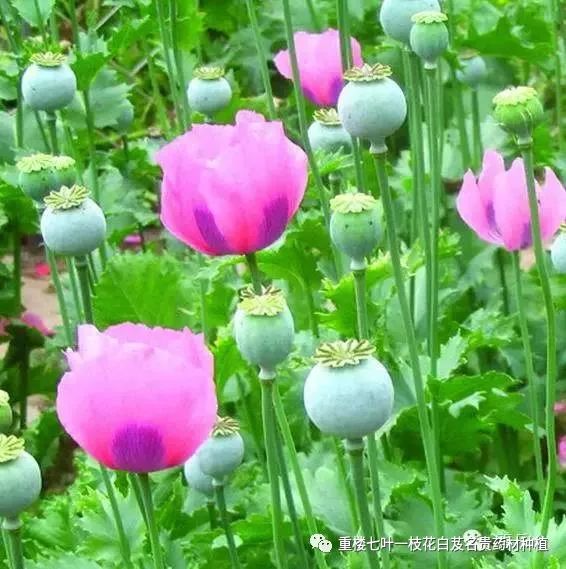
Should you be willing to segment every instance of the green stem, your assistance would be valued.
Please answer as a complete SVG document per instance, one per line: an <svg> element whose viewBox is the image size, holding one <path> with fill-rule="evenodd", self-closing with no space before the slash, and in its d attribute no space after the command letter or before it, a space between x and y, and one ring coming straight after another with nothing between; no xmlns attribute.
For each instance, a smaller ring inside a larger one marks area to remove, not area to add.
<svg viewBox="0 0 566 569"><path fill-rule="evenodd" d="M257 259L255 253L245 254L246 261L249 269L253 287L255 294L261 294L262 288L262 279L257 262Z"/></svg>
<svg viewBox="0 0 566 569"><path fill-rule="evenodd" d="M211 530L213 530L217 527L216 516L216 511L214 503L214 501L208 499L207 504L207 509L209 520L209 525Z"/></svg>
<svg viewBox="0 0 566 569"><path fill-rule="evenodd" d="M306 4L313 27L316 32L318 32L322 29L320 21L318 17L317 9L314 4L313 0L306 0Z"/></svg>
<svg viewBox="0 0 566 569"><path fill-rule="evenodd" d="M125 532L113 484L108 471L104 466L99 465L100 472L113 515L118 537L120 551L123 562L127 569L134 569L131 560L131 554L129 542Z"/></svg>
<svg viewBox="0 0 566 569"><path fill-rule="evenodd" d="M276 446L279 472L280 472L282 484L288 511L298 552L298 556L300 560L300 565L304 569L308 569L309 565L303 544L304 541L295 504L286 462L279 432L276 427ZM277 386L273 387L276 391Z"/></svg>
<svg viewBox="0 0 566 569"><path fill-rule="evenodd" d="M82 315L82 305L77 284L77 276L75 271L75 267L73 263L71 258L67 258L66 261L70 284L74 303L76 310L76 321L81 322L83 318Z"/></svg>
<svg viewBox="0 0 566 569"><path fill-rule="evenodd" d="M27 427L27 400L29 392L29 379L30 357L30 353L28 348L24 346L22 351L21 360L19 364L19 376L20 398L19 396L20 404L20 431L23 432Z"/></svg>
<svg viewBox="0 0 566 569"><path fill-rule="evenodd" d="M24 569L24 559L23 552L21 523L17 517L16 519L8 519L4 520L2 528L5 530L9 544L6 551L9 551L9 558L11 562L11 569Z"/></svg>
<svg viewBox="0 0 566 569"><path fill-rule="evenodd" d="M268 109L268 114L270 119L274 119L277 115L270 78L266 53L257 18L257 16L253 0L246 0L246 4L252 32L253 34L256 47L262 80L266 96Z"/></svg>
<svg viewBox="0 0 566 569"><path fill-rule="evenodd" d="M423 376L420 365L418 346L416 336L405 289L405 282L398 245L396 224L393 200L387 174L387 160L386 153L374 155L377 177L383 202L391 261L404 328L408 346L417 402L417 408L431 490L431 498L433 509L435 537L442 537L444 533L444 513L441 488L433 435L429 421ZM438 550L437 555L439 569L446 569L446 553Z"/></svg>
<svg viewBox="0 0 566 569"><path fill-rule="evenodd" d="M8 567L11 569L13 566L13 560L11 548L11 542L9 538L9 533L7 529L2 528L2 531L1 529L3 543L8 563Z"/></svg>
<svg viewBox="0 0 566 569"><path fill-rule="evenodd" d="M273 378L261 378L262 399L262 412L264 432L264 441L266 450L268 469L268 473L271 491L272 523L273 537L275 548L276 565L278 569L282 569L287 567L283 530L283 512L281 506L281 501L276 444L276 430L275 419L273 409Z"/></svg>
<svg viewBox="0 0 566 569"><path fill-rule="evenodd" d="M204 277L199 277L199 290L201 314L201 328L206 342L209 343L211 340L211 331L209 325L206 296L208 291L208 280ZM202 270L205 265L205 260L203 256L197 253L200 269Z"/></svg>
<svg viewBox="0 0 566 569"><path fill-rule="evenodd" d="M334 449L339 476L345 489L349 509L353 528L355 532L359 526L359 517L357 509L355 495L348 477L346 462L343 455L343 449L338 439L332 436L332 441Z"/></svg>
<svg viewBox="0 0 566 569"><path fill-rule="evenodd" d="M47 50L49 46L48 36L47 32L40 8L38 0L33 0L33 3L36 17L38 21L38 28L40 32L45 49Z"/></svg>
<svg viewBox="0 0 566 569"><path fill-rule="evenodd" d="M321 205L327 231L329 233L330 221L330 209L327 191L323 183L322 178L311 147L307 132L308 128L306 110L304 99L301 90L300 74L295 43L292 15L290 4L290 0L282 0L284 14L286 38L288 46L291 65L295 99L299 121L300 131L303 147L307 155L311 172ZM338 279L340 275L339 270L340 264L339 255L335 247L332 245L334 265Z"/></svg>
<svg viewBox="0 0 566 569"><path fill-rule="evenodd" d="M367 438L368 457L370 469L370 476L373 500L374 516L379 539L384 537L384 521L381 503L378 463L378 454L375 434L369 434ZM369 328L367 310L366 268L353 271L355 286L355 293L358 324L358 333L359 339L369 339ZM384 547L382 557L384 568L389 569L390 565L389 551Z"/></svg>
<svg viewBox="0 0 566 569"><path fill-rule="evenodd" d="M59 147L57 135L57 129L56 125L57 119L55 112L47 112L46 117L50 141L51 150L53 154L58 155L60 151L59 152Z"/></svg>
<svg viewBox="0 0 566 569"><path fill-rule="evenodd" d="M458 80L456 76L455 70L451 67L450 72L453 95L452 99L454 104L457 124L459 133L459 137L462 156L462 165L464 171L472 165L471 155L466 124L466 118L463 99L462 85Z"/></svg>
<svg viewBox="0 0 566 569"><path fill-rule="evenodd" d="M128 478L137 503L145 523L147 526L147 515L143 499L142 492L139 480L137 476L133 473L129 473Z"/></svg>
<svg viewBox="0 0 566 569"><path fill-rule="evenodd" d="M541 535L546 537L552 516L557 475L557 462L554 409L556 398L557 358L556 318L546 258L542 241L534 168L532 140L522 145L522 154L525 164L531 221L532 236L537 266L540 279L546 314L547 334L547 346L546 415L546 427L548 460L547 481L542 512ZM540 552L536 552L536 558L540 560Z"/></svg>
<svg viewBox="0 0 566 569"><path fill-rule="evenodd" d="M228 547L231 564L233 569L238 569L242 566L240 564L235 541L229 518L227 509L223 484L214 481L214 487L216 500L221 522L225 535Z"/></svg>
<svg viewBox="0 0 566 569"><path fill-rule="evenodd" d="M73 336L72 329L61 283L55 256L46 246L45 251L49 267L52 281L55 289L61 316L65 332L66 341L69 346L73 343Z"/></svg>
<svg viewBox="0 0 566 569"><path fill-rule="evenodd" d="M502 291L502 297L503 311L505 316L508 316L510 312L509 298L508 295L506 275L504 250L499 247L496 251L496 262L497 262Z"/></svg>
<svg viewBox="0 0 566 569"><path fill-rule="evenodd" d="M169 0L169 6L171 33L171 41L177 74L178 92L178 99L180 99L180 110L182 111L180 115L183 130L187 130L191 128L191 113L186 92L186 82L184 68L183 54L179 46L178 31L176 23L179 16L178 11L178 5L177 0Z"/></svg>
<svg viewBox="0 0 566 569"><path fill-rule="evenodd" d="M159 534L156 521L152 494L148 474L138 474L142 496L146 514L147 530L148 530L155 569L165 569L166 567L164 562L162 549L159 540Z"/></svg>
<svg viewBox="0 0 566 569"><path fill-rule="evenodd" d="M46 152L50 152L50 142L40 115L39 112L34 110L33 112L36 123L43 143L45 147Z"/></svg>
<svg viewBox="0 0 566 569"><path fill-rule="evenodd" d="M87 129L87 135L90 163L90 167L92 171L92 187L94 200L98 203L100 202L100 193L98 177L98 162L96 154L95 135L95 128L91 105L90 102L90 93L88 88L83 91L83 97L85 109L85 114Z"/></svg>
<svg viewBox="0 0 566 569"><path fill-rule="evenodd" d="M86 256L77 256L75 259L75 266L77 270L81 293L84 313L86 322L90 324L94 322L93 316L88 268L88 262Z"/></svg>
<svg viewBox="0 0 566 569"><path fill-rule="evenodd" d="M311 535L319 532L318 531L312 507L298 457L292 434L277 385L276 383L273 388L273 398L276 417L283 439L285 445L289 454L291 466L303 507L308 530ZM323 555L318 549L315 549L315 554L317 565L320 569L325 569L327 565ZM303 544L299 541L299 548Z"/></svg>
<svg viewBox="0 0 566 569"><path fill-rule="evenodd" d="M483 145L481 131L481 124L479 104L479 97L477 89L473 89L471 94L472 108L473 135L474 157L474 170L478 171L481 166L483 154Z"/></svg>
<svg viewBox="0 0 566 569"><path fill-rule="evenodd" d="M175 94L177 89L173 69L173 67L169 51L169 44L167 30L167 25L165 16L164 7L162 4L164 0L155 0L156 9L158 20L163 56L167 72L171 94L173 95L173 102L175 107L176 119L174 122L174 130L178 131L177 121L181 119L182 111L178 103L178 98Z"/></svg>
<svg viewBox="0 0 566 569"><path fill-rule="evenodd" d="M564 140L562 134L563 104L562 98L563 90L562 78L563 72L563 57L560 39L563 24L562 3L558 0L550 0L551 16L551 21L554 22L553 29L554 62L555 66L553 79L555 83L555 120L557 127L557 134L560 154L564 149Z"/></svg>
<svg viewBox="0 0 566 569"><path fill-rule="evenodd" d="M171 126L169 123L167 112L160 89L155 66L153 59L153 54L149 42L145 42L145 48L147 55L147 61L148 71L155 107L157 118L162 132L167 135L171 134Z"/></svg>
<svg viewBox="0 0 566 569"><path fill-rule="evenodd" d="M363 440L356 441L346 441L346 448L349 454L350 458L352 474L360 517L363 536L367 540L373 539L373 528L368 503L367 494L365 486L363 459ZM381 565L377 553L368 547L366 549L369 565L371 569L380 569Z"/></svg>
<svg viewBox="0 0 566 569"><path fill-rule="evenodd" d="M19 313L22 302L21 298L22 282L21 284L22 271L21 234L17 227L15 227L12 234L13 240L13 279L14 303Z"/></svg>

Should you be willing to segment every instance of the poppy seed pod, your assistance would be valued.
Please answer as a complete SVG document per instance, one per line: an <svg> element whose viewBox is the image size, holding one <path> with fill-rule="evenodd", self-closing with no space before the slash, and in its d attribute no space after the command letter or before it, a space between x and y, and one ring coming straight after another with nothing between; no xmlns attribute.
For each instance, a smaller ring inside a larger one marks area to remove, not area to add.
<svg viewBox="0 0 566 569"><path fill-rule="evenodd" d="M392 72L390 67L379 63L374 66L355 67L346 72L345 77L349 82L341 92L338 102L338 113L345 130L352 136L371 141L371 153L382 153L387 150L385 139L399 129L405 120L407 113L407 106L405 97L399 85L390 78Z"/></svg>
<svg viewBox="0 0 566 569"><path fill-rule="evenodd" d="M465 84L471 88L476 89L486 80L488 72L485 60L474 52L471 52L460 57L461 69L456 71L456 75L459 81Z"/></svg>
<svg viewBox="0 0 566 569"><path fill-rule="evenodd" d="M40 468L35 459L24 450L24 443L22 439L1 434L0 439L0 516L9 519L15 519L38 499L41 491L42 484Z"/></svg>
<svg viewBox="0 0 566 569"><path fill-rule="evenodd" d="M204 495L209 499L213 498L214 494L213 478L202 471L197 455L195 454L184 464L184 475L189 487L199 492Z"/></svg>
<svg viewBox="0 0 566 569"><path fill-rule="evenodd" d="M551 248L551 260L555 271L560 274L566 274L566 233L563 232L558 235Z"/></svg>
<svg viewBox="0 0 566 569"><path fill-rule="evenodd" d="M232 89L229 83L224 77L225 73L224 69L220 67L203 66L195 69L187 90L188 101L191 108L207 116L210 116L228 106L232 98Z"/></svg>
<svg viewBox="0 0 566 569"><path fill-rule="evenodd" d="M8 393L0 389L0 433L4 434L8 433L12 425L13 421L13 415L12 410Z"/></svg>
<svg viewBox="0 0 566 569"><path fill-rule="evenodd" d="M412 17L414 23L410 35L410 41L412 50L424 61L424 67L428 69L435 69L437 66L437 61L447 49L449 44L449 34L448 29L445 23L448 19L445 13L439 12L420 12Z"/></svg>
<svg viewBox="0 0 566 569"><path fill-rule="evenodd" d="M33 110L51 112L61 109L70 104L74 97L77 89L77 83L75 74L66 62L66 57L61 54L47 52L35 54L30 58L31 64L23 73L21 87L24 100Z"/></svg>
<svg viewBox="0 0 566 569"><path fill-rule="evenodd" d="M311 146L314 151L321 150L332 153L340 151L347 151L351 149L352 143L351 136L346 132L341 123L337 112L334 108L315 110L314 117L314 121L310 126L308 130L308 136Z"/></svg>
<svg viewBox="0 0 566 569"><path fill-rule="evenodd" d="M332 199L330 203L332 211L330 223L330 235L335 246L352 260L351 269L356 270L365 268L365 258L375 249L381 238L381 229L377 202L372 196L362 193L348 193L339 195Z"/></svg>
<svg viewBox="0 0 566 569"><path fill-rule="evenodd" d="M271 286L263 289L262 294L255 294L249 289L244 291L234 318L234 333L236 342L241 354L249 363L257 365L264 371L273 372L276 366L287 358L293 348L294 332L294 325L293 318L281 291Z"/></svg>
<svg viewBox="0 0 566 569"><path fill-rule="evenodd" d="M316 364L307 377L304 389L304 400L306 411L310 419L324 434L352 440L358 440L373 433L383 426L392 413L394 396L392 381L386 369L373 355L375 349L368 341L349 340L322 344L318 349L315 355Z"/></svg>
<svg viewBox="0 0 566 569"><path fill-rule="evenodd" d="M25 156L17 162L16 167L19 173L18 183L26 195L42 205L45 197L50 193L58 190L64 185L73 185L76 180L75 160L67 156L56 156L48 154L38 153L29 156Z"/></svg>
<svg viewBox="0 0 566 569"><path fill-rule="evenodd" d="M100 207L88 197L89 193L85 187L75 185L71 187L63 186L59 191L50 193L45 199L46 208L42 215L40 225L42 236L47 247L55 253L66 256L80 256L88 254L95 250L104 242L106 234L106 223L104 215Z"/></svg>
<svg viewBox="0 0 566 569"><path fill-rule="evenodd" d="M197 454L200 467L203 473L211 477L217 481L222 482L236 470L242 463L244 456L244 442L239 431L239 426L237 421L229 417L221 418L219 417L211 435L205 443L198 449Z"/></svg>
<svg viewBox="0 0 566 569"><path fill-rule="evenodd" d="M381 6L379 17L381 25L388 36L407 45L410 43L410 35L413 24L412 17L419 12L428 11L440 11L440 6L438 0L384 0Z"/></svg>
<svg viewBox="0 0 566 569"><path fill-rule="evenodd" d="M544 110L541 102L535 89L524 86L520 86L507 89L497 94L493 100L494 106L494 110L493 114L496 120L503 129L517 137L519 143L530 143L532 140L532 133L535 127L539 125L544 118Z"/></svg>

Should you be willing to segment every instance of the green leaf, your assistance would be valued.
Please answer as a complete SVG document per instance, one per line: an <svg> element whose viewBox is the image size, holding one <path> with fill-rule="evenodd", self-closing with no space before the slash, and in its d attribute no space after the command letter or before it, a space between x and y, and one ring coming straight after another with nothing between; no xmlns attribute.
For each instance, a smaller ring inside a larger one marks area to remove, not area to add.
<svg viewBox="0 0 566 569"><path fill-rule="evenodd" d="M143 323L147 325L179 328L187 323L187 318L183 311L191 307L182 264L168 255L158 256L152 253L136 254L127 253L112 257L95 288L93 301L95 320L98 327L103 328L122 322L130 322Z"/></svg>
<svg viewBox="0 0 566 569"><path fill-rule="evenodd" d="M11 0L11 3L23 19L33 26L38 27L42 24L46 23L51 14L56 0Z"/></svg>
<svg viewBox="0 0 566 569"><path fill-rule="evenodd" d="M69 554L57 558L46 560L40 560L36 562L26 562L26 568L33 569L103 569L98 563L82 558L78 557L74 554Z"/></svg>
<svg viewBox="0 0 566 569"><path fill-rule="evenodd" d="M77 54L77 59L71 66L77 78L77 85L79 90L85 90L89 88L95 77L105 64L109 57L109 56L99 52L94 52L96 53Z"/></svg>

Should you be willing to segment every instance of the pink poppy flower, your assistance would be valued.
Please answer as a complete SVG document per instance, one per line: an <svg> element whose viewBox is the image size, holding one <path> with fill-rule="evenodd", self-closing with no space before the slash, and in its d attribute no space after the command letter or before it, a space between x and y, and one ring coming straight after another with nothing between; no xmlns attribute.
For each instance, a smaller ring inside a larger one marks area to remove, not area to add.
<svg viewBox="0 0 566 569"><path fill-rule="evenodd" d="M266 122L263 116L247 111L237 113L235 125L195 125L193 129L168 144L157 153L156 159L163 171L161 220L166 228L175 236L189 246L203 253L214 256L251 253L269 246L280 237L301 203L307 184L307 157L303 150L286 138L281 121Z"/></svg>
<svg viewBox="0 0 566 569"><path fill-rule="evenodd" d="M51 272L50 268L48 264L44 262L40 262L35 264L34 269L34 275L38 278L50 277Z"/></svg>
<svg viewBox="0 0 566 569"><path fill-rule="evenodd" d="M562 436L559 440L558 449L558 456L560 467L564 470L566 470L566 436Z"/></svg>
<svg viewBox="0 0 566 569"><path fill-rule="evenodd" d="M55 332L47 326L39 315L29 311L25 311L19 319L22 323L31 328L35 329L44 336L52 336ZM12 323L17 321L17 319L0 318L0 336L7 336L8 334L6 327Z"/></svg>
<svg viewBox="0 0 566 569"><path fill-rule="evenodd" d="M322 33L295 32L294 36L296 47L302 91L307 98L315 104L328 107L335 106L344 84L340 45L340 36L338 30L329 29ZM284 49L275 56L274 62L280 74L292 81L292 72L289 51ZM351 38L351 45L353 64L360 67L363 63L360 45L357 40Z"/></svg>
<svg viewBox="0 0 566 569"><path fill-rule="evenodd" d="M180 331L126 323L111 327L101 334L93 325L81 325L78 330L78 350L65 353L70 369L63 377L59 385L56 405L59 418L64 428L83 450L109 468L140 473L152 472L182 465L208 437L215 423L217 410L217 403L213 378L213 357L204 344L203 335L196 335L187 329Z"/></svg>
<svg viewBox="0 0 566 569"><path fill-rule="evenodd" d="M554 408L554 412L557 416L558 415L566 414L566 401L562 400L555 403Z"/></svg>
<svg viewBox="0 0 566 569"><path fill-rule="evenodd" d="M493 150L488 150L484 156L482 172L477 180L471 171L467 171L456 203L459 214L468 226L483 240L511 251L529 248L532 244L532 238L525 168L522 159L516 159L509 170L506 170L502 156ZM537 184L537 190L542 240L547 241L553 237L566 217L566 191L552 170L546 167L544 185Z"/></svg>

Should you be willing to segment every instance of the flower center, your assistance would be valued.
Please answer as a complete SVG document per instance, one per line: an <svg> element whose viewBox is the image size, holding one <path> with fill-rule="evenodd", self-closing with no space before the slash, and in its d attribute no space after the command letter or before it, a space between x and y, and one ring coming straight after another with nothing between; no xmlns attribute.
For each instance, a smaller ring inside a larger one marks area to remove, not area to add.
<svg viewBox="0 0 566 569"><path fill-rule="evenodd" d="M442 23L447 21L448 17L445 13L441 12L429 11L424 11L413 15L412 18L412 22L419 24L425 24Z"/></svg>
<svg viewBox="0 0 566 569"><path fill-rule="evenodd" d="M513 87L503 90L494 97L493 102L496 106L514 106L523 105L538 97L536 90L532 87L520 86L518 87Z"/></svg>
<svg viewBox="0 0 566 569"><path fill-rule="evenodd" d="M7 436L3 434L0 434L0 463L10 462L10 461L14 460L20 456L24 450L24 440L11 435Z"/></svg>
<svg viewBox="0 0 566 569"><path fill-rule="evenodd" d="M235 434L237 434L240 430L238 421L230 417L218 417L215 425L212 432L212 437L226 437Z"/></svg>
<svg viewBox="0 0 566 569"><path fill-rule="evenodd" d="M30 58L31 62L38 65L42 67L57 67L65 63L67 58L64 54L48 51L46 52L33 54Z"/></svg>
<svg viewBox="0 0 566 569"><path fill-rule="evenodd" d="M193 76L199 79L206 80L215 80L224 77L225 73L225 69L220 66L201 66L196 68L193 72Z"/></svg>
<svg viewBox="0 0 566 569"><path fill-rule="evenodd" d="M360 67L354 67L348 70L344 74L344 78L349 81L354 82L370 82L382 80L391 76L393 72L390 66L379 63L372 66L367 63Z"/></svg>
<svg viewBox="0 0 566 569"><path fill-rule="evenodd" d="M248 315L261 316L275 316L281 313L284 309L286 305L285 299L282 292L271 284L270 286L264 287L261 294L254 293L252 288L249 287L241 291L241 300L238 307Z"/></svg>
<svg viewBox="0 0 566 569"><path fill-rule="evenodd" d="M334 108L325 108L316 110L313 115L316 122L326 125L331 126L340 126L341 122L337 110Z"/></svg>
<svg viewBox="0 0 566 569"><path fill-rule="evenodd" d="M148 425L129 424L120 429L115 435L111 445L111 451L114 462L117 469L130 472L145 473L163 469L165 465L165 449L161 434L155 427Z"/></svg>
<svg viewBox="0 0 566 569"><path fill-rule="evenodd" d="M18 170L23 173L27 173L38 172L43 170L47 170L55 168L56 157L49 154L37 153L32 155L26 156L20 159L16 164Z"/></svg>
<svg viewBox="0 0 566 569"><path fill-rule="evenodd" d="M89 190L83 186L74 185L70 188L64 185L57 191L51 192L44 200L46 205L55 210L66 210L78 207L89 197Z"/></svg>
<svg viewBox="0 0 566 569"><path fill-rule="evenodd" d="M364 211L369 211L375 208L377 200L368 194L356 192L358 193L347 193L338 195L331 200L330 204L332 211L345 214L350 213L360 213Z"/></svg>

